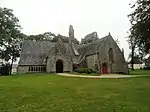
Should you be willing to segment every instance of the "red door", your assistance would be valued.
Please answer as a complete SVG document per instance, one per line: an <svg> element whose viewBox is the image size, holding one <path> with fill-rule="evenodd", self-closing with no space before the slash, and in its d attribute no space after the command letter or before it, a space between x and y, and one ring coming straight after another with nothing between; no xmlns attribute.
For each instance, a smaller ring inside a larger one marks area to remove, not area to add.
<svg viewBox="0 0 150 112"><path fill-rule="evenodd" d="M106 64L104 63L102 66L102 74L108 74L108 68Z"/></svg>

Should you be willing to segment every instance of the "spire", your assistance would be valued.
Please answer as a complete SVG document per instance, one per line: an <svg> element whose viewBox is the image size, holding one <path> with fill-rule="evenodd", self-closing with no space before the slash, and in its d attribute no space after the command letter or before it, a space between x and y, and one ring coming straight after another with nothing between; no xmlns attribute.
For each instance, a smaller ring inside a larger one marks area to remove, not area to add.
<svg viewBox="0 0 150 112"><path fill-rule="evenodd" d="M74 38L74 30L72 25L70 25L69 28L69 38Z"/></svg>

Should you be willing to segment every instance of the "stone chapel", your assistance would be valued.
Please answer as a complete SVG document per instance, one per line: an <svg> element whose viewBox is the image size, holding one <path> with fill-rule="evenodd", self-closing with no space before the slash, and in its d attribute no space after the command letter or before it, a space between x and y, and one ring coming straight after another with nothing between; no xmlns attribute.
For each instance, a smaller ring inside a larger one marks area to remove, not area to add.
<svg viewBox="0 0 150 112"><path fill-rule="evenodd" d="M74 30L72 25L70 25L69 30L69 42L67 43L61 42L63 41L59 38L57 42L42 41L34 42L36 41L27 40L23 40L22 43L22 47L20 60L18 66L18 73L40 72L55 73L69 72L73 71L76 67L85 67L93 70L102 74L120 73L124 73L126 74L128 73L128 69L127 64L125 61L124 54L120 49L117 44L114 40L110 33L106 36L90 43L83 45L79 44L75 44L73 41L74 35ZM86 35L91 37L96 35L98 34L93 33L91 34Z"/></svg>

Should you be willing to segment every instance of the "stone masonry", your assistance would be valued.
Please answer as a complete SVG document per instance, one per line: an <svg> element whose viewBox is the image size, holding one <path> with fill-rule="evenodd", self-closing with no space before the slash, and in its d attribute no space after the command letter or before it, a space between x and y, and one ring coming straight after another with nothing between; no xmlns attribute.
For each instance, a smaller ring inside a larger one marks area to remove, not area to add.
<svg viewBox="0 0 150 112"><path fill-rule="evenodd" d="M18 73L39 72L48 72L46 73L55 72L53 73L58 72L58 73L63 72L69 72L73 71L74 67L74 65L78 65L80 67L86 67L93 70L94 71L105 74L116 73L128 73L128 69L127 65L125 61L124 55L112 37L110 33L106 36L93 42L84 45L76 44L72 41L74 37L74 30L72 26L70 26L69 33L69 43L63 43L59 38L57 42L46 42L42 41L36 42L25 40L22 43L22 48L21 55L18 68ZM92 36L93 35L91 33L90 36ZM95 36L94 32L93 36Z"/></svg>

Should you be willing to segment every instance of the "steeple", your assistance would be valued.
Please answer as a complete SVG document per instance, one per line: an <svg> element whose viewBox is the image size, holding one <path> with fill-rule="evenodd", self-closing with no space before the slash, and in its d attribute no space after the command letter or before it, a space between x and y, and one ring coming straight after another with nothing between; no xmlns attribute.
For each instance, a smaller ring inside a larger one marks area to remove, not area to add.
<svg viewBox="0 0 150 112"><path fill-rule="evenodd" d="M69 40L70 46L72 50L74 53L74 55L79 56L79 54L74 45L74 30L72 25L70 25L69 28Z"/></svg>
<svg viewBox="0 0 150 112"><path fill-rule="evenodd" d="M69 28L69 41L72 42L74 38L74 30L72 25L70 25Z"/></svg>

